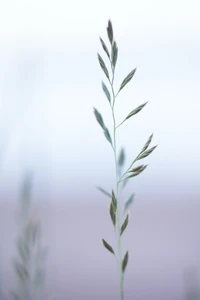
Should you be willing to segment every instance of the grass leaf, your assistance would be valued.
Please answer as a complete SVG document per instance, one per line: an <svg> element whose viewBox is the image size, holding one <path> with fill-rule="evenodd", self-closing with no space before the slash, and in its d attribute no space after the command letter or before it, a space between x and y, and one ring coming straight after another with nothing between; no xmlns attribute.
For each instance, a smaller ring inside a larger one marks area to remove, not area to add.
<svg viewBox="0 0 200 300"><path fill-rule="evenodd" d="M112 189L112 202L115 207L117 207L117 200L114 192Z"/></svg>
<svg viewBox="0 0 200 300"><path fill-rule="evenodd" d="M109 132L107 128L105 128L104 133L105 136L108 141L111 145L112 147L112 140Z"/></svg>
<svg viewBox="0 0 200 300"><path fill-rule="evenodd" d="M148 102L145 103L139 106L135 109L129 113L129 115L125 118L128 119L142 110L142 109Z"/></svg>
<svg viewBox="0 0 200 300"><path fill-rule="evenodd" d="M138 160L142 159L146 157L152 153L156 148L158 145L157 145L153 147L148 150L144 151L146 152L141 153L137 159Z"/></svg>
<svg viewBox="0 0 200 300"><path fill-rule="evenodd" d="M94 110L94 114L98 123L99 123L103 130L104 128L105 130L105 127L103 119L101 115L95 107Z"/></svg>
<svg viewBox="0 0 200 300"><path fill-rule="evenodd" d="M98 57L99 63L107 78L109 79L109 73L107 68L102 58L98 52Z"/></svg>
<svg viewBox="0 0 200 300"><path fill-rule="evenodd" d="M112 147L112 142L110 134L104 123L103 119L101 115L95 107L94 109L94 114L98 123L99 123L102 128L104 132L104 134L106 138L111 145Z"/></svg>
<svg viewBox="0 0 200 300"><path fill-rule="evenodd" d="M118 56L118 48L115 40L114 43L112 45L111 59L113 68L115 68Z"/></svg>
<svg viewBox="0 0 200 300"><path fill-rule="evenodd" d="M136 68L130 72L125 78L121 84L119 91L123 89L127 83L131 80L134 75L136 71Z"/></svg>
<svg viewBox="0 0 200 300"><path fill-rule="evenodd" d="M113 196L102 188L100 187L96 187L98 190L102 192L102 193L110 198Z"/></svg>
<svg viewBox="0 0 200 300"><path fill-rule="evenodd" d="M109 102L110 104L111 102L111 98L110 93L107 87L103 81L102 84L102 88Z"/></svg>
<svg viewBox="0 0 200 300"><path fill-rule="evenodd" d="M133 170L128 171L131 172L137 172L141 170L144 166L145 165L141 165L137 167L132 169Z"/></svg>
<svg viewBox="0 0 200 300"><path fill-rule="evenodd" d="M141 152L143 152L147 149L151 142L153 137L153 134L151 134L151 135L148 139Z"/></svg>
<svg viewBox="0 0 200 300"><path fill-rule="evenodd" d="M120 168L121 167L124 165L125 159L125 153L124 148L121 148L118 160L118 164Z"/></svg>
<svg viewBox="0 0 200 300"><path fill-rule="evenodd" d="M109 59L110 59L110 55L108 49L106 45L100 36L100 41L104 50L106 53Z"/></svg>
<svg viewBox="0 0 200 300"><path fill-rule="evenodd" d="M126 178L131 178L137 176L143 172L146 168L148 165L143 165L141 169L138 171L137 172L131 171L133 173L131 175Z"/></svg>
<svg viewBox="0 0 200 300"><path fill-rule="evenodd" d="M125 203L124 208L124 212L127 211L133 202L134 198L135 195L133 194L131 194L127 201Z"/></svg>
<svg viewBox="0 0 200 300"><path fill-rule="evenodd" d="M114 226L115 226L116 222L116 207L114 206L112 201L111 200L110 206L110 210L109 210L111 218L112 221Z"/></svg>
<svg viewBox="0 0 200 300"><path fill-rule="evenodd" d="M111 21L109 19L108 23L107 32L109 40L112 46L113 38L113 29Z"/></svg>
<svg viewBox="0 0 200 300"><path fill-rule="evenodd" d="M122 183L122 188L124 189L127 184L129 180L128 178L125 178Z"/></svg>
<svg viewBox="0 0 200 300"><path fill-rule="evenodd" d="M128 256L129 258L128 252L129 251L127 251L122 262L122 270L124 274L128 261Z"/></svg>
<svg viewBox="0 0 200 300"><path fill-rule="evenodd" d="M113 254L115 254L113 249L103 238L102 241L105 248Z"/></svg>
<svg viewBox="0 0 200 300"><path fill-rule="evenodd" d="M29 278L29 274L27 270L24 265L16 261L15 261L14 265L15 269L16 272L19 277L22 281L27 280Z"/></svg>
<svg viewBox="0 0 200 300"><path fill-rule="evenodd" d="M124 221L124 222L121 227L120 235L122 235L128 224L129 219L129 215L128 213Z"/></svg>

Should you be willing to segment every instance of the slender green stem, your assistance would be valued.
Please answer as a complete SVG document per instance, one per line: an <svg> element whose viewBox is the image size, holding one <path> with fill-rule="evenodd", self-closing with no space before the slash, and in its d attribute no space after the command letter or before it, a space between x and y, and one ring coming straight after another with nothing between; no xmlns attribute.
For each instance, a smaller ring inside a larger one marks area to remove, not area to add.
<svg viewBox="0 0 200 300"><path fill-rule="evenodd" d="M115 106L115 102L116 96L114 90L113 84L114 80L114 69L112 69L113 72L112 81L110 81L112 91L113 99L112 105L111 107L112 111L113 123L113 148L115 164L116 176L116 198L117 202L116 219L116 223L115 227L117 240L117 255L119 274L120 286L120 290L121 300L124 300L124 291L123 284L124 278L122 270L122 262L121 243L121 229L120 212L120 208L119 189L119 176L117 159L116 132L116 128L115 112L114 110Z"/></svg>
<svg viewBox="0 0 200 300"><path fill-rule="evenodd" d="M117 97L120 91L120 89L119 89L115 96L116 97Z"/></svg>
<svg viewBox="0 0 200 300"><path fill-rule="evenodd" d="M117 127L116 125L116 129L122 125L126 120L125 118Z"/></svg>
<svg viewBox="0 0 200 300"><path fill-rule="evenodd" d="M133 165L137 160L139 156L141 153L141 151L138 156L137 154L137 156L134 160L129 167L120 178L118 182L119 182L119 183L125 179L122 178L126 175Z"/></svg>

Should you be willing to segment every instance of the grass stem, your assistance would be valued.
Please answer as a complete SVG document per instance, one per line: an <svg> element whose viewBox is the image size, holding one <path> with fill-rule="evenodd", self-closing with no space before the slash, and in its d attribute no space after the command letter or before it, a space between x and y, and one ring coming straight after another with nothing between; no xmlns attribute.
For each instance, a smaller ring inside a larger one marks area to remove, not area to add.
<svg viewBox="0 0 200 300"><path fill-rule="evenodd" d="M119 272L120 290L121 300L124 300L124 294L123 281L122 262L121 243L121 229L120 210L120 206L119 187L119 174L118 170L117 153L116 133L116 129L117 129L116 125L115 112L115 100L116 98L113 85L114 81L114 69L113 71L113 75L111 83L110 81L113 99L112 106L113 128L113 148L115 164L116 178L116 198L117 202L116 219L116 223L115 227L117 240L117 252L118 268Z"/></svg>

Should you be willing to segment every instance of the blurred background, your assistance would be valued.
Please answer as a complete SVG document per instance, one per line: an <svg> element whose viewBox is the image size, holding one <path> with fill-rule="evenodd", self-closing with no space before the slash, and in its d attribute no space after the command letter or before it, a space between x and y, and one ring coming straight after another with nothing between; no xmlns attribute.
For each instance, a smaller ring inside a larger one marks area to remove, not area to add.
<svg viewBox="0 0 200 300"><path fill-rule="evenodd" d="M133 79L119 95L116 106L116 112L118 123L124 119L129 112L144 102L149 101L143 111L123 124L118 131L118 146L123 145L126 149L126 165L128 166L142 148L150 134L154 133L153 145L160 145L144 162L149 164L147 170L128 184L124 193L125 200L132 191L136 195L131 211L131 220L123 238L123 251L129 250L130 258L125 277L125 299L143 300L148 299L164 300L199 299L200 279L200 190L199 186L200 174L200 123L199 119L200 101L200 34L199 1L172 0L164 1L153 0L95 1L2 0L0 6L0 203L0 299L13 299L10 293L16 285L16 275L13 269L13 259L16 255L16 240L19 230L17 223L21 186L27 169L34 173L31 196L33 209L41 220L42 242L48 249L43 299L53 300L80 299L119 299L118 279L116 261L101 245L102 237L114 245L114 235L108 211L109 199L103 196L95 187L100 186L110 191L114 184L114 164L112 151L93 115L93 105L101 112L108 128L112 128L111 116L107 101L101 89L101 80L106 80L98 64L96 52L106 59L99 41L99 35L107 42L106 30L108 19L112 20L115 37L119 50L115 84L116 90L126 75L137 66L137 71Z"/></svg>

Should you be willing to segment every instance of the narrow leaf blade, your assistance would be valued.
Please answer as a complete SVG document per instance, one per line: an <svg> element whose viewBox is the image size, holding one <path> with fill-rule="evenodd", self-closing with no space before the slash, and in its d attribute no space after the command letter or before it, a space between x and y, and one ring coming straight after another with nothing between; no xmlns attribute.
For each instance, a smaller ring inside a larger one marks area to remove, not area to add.
<svg viewBox="0 0 200 300"><path fill-rule="evenodd" d="M94 109L94 114L98 123L99 123L102 128L104 132L104 134L106 138L111 145L112 147L112 140L109 132L104 123L103 119L101 115L95 107Z"/></svg>
<svg viewBox="0 0 200 300"><path fill-rule="evenodd" d="M153 136L153 134L151 134L151 135L148 139L141 152L144 152L149 146L152 140Z"/></svg>
<svg viewBox="0 0 200 300"><path fill-rule="evenodd" d="M113 38L113 29L111 21L109 19L108 23L107 32L109 40L112 46Z"/></svg>
<svg viewBox="0 0 200 300"><path fill-rule="evenodd" d="M115 68L117 62L118 54L118 48L116 42L115 40L112 46L111 59L113 68Z"/></svg>
<svg viewBox="0 0 200 300"><path fill-rule="evenodd" d="M14 264L15 270L17 274L20 279L21 280L23 281L28 279L29 278L29 274L27 270L24 265L16 261Z"/></svg>
<svg viewBox="0 0 200 300"><path fill-rule="evenodd" d="M113 249L103 238L102 241L105 248L113 254L115 254Z"/></svg>
<svg viewBox="0 0 200 300"><path fill-rule="evenodd" d="M110 204L110 209L109 210L112 222L115 227L116 221L116 207L113 205L112 200Z"/></svg>
<svg viewBox="0 0 200 300"><path fill-rule="evenodd" d="M107 68L102 58L98 52L98 57L99 63L103 71L108 79L109 79L109 73Z"/></svg>
<svg viewBox="0 0 200 300"><path fill-rule="evenodd" d="M121 148L118 160L118 164L120 168L121 167L124 165L125 159L125 152L124 148Z"/></svg>
<svg viewBox="0 0 200 300"><path fill-rule="evenodd" d="M122 235L128 224L129 220L129 215L128 213L124 221L124 222L121 227L120 235Z"/></svg>
<svg viewBox="0 0 200 300"><path fill-rule="evenodd" d="M110 198L113 196L102 188L100 187L96 187L97 189L105 195L109 197Z"/></svg>
<svg viewBox="0 0 200 300"><path fill-rule="evenodd" d="M102 88L109 102L110 104L111 102L111 98L110 93L107 87L103 81L102 84Z"/></svg>
<svg viewBox="0 0 200 300"><path fill-rule="evenodd" d="M106 138L111 145L112 147L112 140L109 132L107 128L105 126L104 133L104 134Z"/></svg>
<svg viewBox="0 0 200 300"><path fill-rule="evenodd" d="M119 91L123 89L127 83L131 80L134 75L136 71L136 68L130 72L125 78L122 82L120 87Z"/></svg>
<svg viewBox="0 0 200 300"><path fill-rule="evenodd" d="M135 109L129 113L129 115L125 118L128 119L134 115L140 112L148 102L145 103L139 106Z"/></svg>
<svg viewBox="0 0 200 300"><path fill-rule="evenodd" d="M128 210L132 203L133 203L135 195L133 194L132 193L126 202L124 206L124 212Z"/></svg>
<svg viewBox="0 0 200 300"><path fill-rule="evenodd" d="M158 145L157 145L153 147L148 150L144 151L146 152L141 153L141 156L140 154L137 160L143 159L144 158L151 154L156 148Z"/></svg>
<svg viewBox="0 0 200 300"><path fill-rule="evenodd" d="M98 123L99 123L103 130L105 130L105 127L103 119L100 113L99 112L95 107L94 110L94 114Z"/></svg>
<svg viewBox="0 0 200 300"><path fill-rule="evenodd" d="M126 178L123 180L122 186L123 190L127 184L129 180L130 179Z"/></svg>
<svg viewBox="0 0 200 300"><path fill-rule="evenodd" d="M147 167L149 165L144 165L139 171L135 172L134 172L129 176L126 178L131 178L137 176L143 172Z"/></svg>
<svg viewBox="0 0 200 300"><path fill-rule="evenodd" d="M100 41L102 46L108 57L110 60L110 55L107 47L105 43L100 36Z"/></svg>
<svg viewBox="0 0 200 300"><path fill-rule="evenodd" d="M114 192L112 189L112 202L115 208L116 206L117 208L117 200Z"/></svg>
<svg viewBox="0 0 200 300"><path fill-rule="evenodd" d="M127 251L122 262L122 270L124 274L126 267L128 263L128 260L129 256L128 251Z"/></svg>
<svg viewBox="0 0 200 300"><path fill-rule="evenodd" d="M144 166L145 165L141 165L137 167L132 169L133 170L128 171L131 172L137 172L141 170Z"/></svg>

